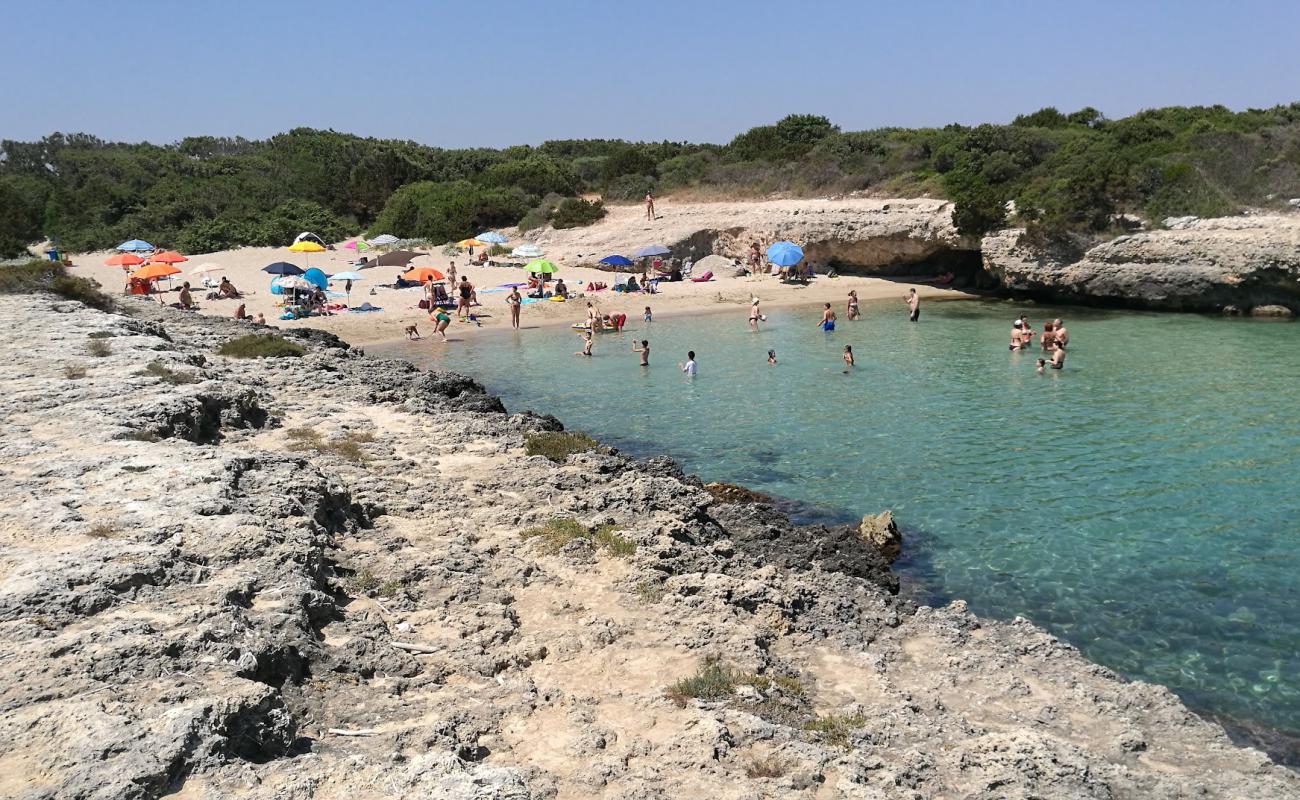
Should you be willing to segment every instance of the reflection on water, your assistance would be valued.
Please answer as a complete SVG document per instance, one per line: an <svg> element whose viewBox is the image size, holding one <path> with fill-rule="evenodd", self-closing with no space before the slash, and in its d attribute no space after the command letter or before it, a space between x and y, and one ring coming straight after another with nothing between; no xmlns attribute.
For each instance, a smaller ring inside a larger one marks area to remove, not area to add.
<svg viewBox="0 0 1300 800"><path fill-rule="evenodd" d="M1167 684L1194 705L1300 732L1300 620L1295 579L1300 551L1300 325L975 302L926 304L922 323L908 324L899 303L863 306L867 318L826 335L815 329L818 312L774 311L761 333L749 332L744 307L732 314L669 319L598 337L593 359L574 358L577 340L568 330L538 329L514 333L467 332L457 344L397 343L370 351L475 375L513 409L536 408L635 454L668 453L705 479L732 481L796 501L799 517L844 520L891 507L910 536L903 571L934 598L964 597L978 613L1000 617L1025 615L1080 647L1089 657L1130 676ZM1009 322L1024 309L1037 327L1049 316L1066 316L1073 344L1065 371L1035 374L1035 353L1008 353ZM642 370L630 349L633 338L652 342L651 368ZM698 351L699 375L692 380L675 369L689 348ZM852 344L859 366L846 376L839 356L844 344ZM767 366L766 350L776 349L780 364Z"/></svg>

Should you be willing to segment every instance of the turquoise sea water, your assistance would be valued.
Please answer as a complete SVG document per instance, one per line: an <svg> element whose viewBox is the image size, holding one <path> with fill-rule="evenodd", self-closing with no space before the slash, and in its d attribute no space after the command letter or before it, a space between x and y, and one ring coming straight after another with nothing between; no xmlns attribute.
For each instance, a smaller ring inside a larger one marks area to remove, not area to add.
<svg viewBox="0 0 1300 800"><path fill-rule="evenodd" d="M819 308L772 312L761 333L750 333L744 306L729 314L633 321L624 333L597 336L594 358L575 357L579 339L568 330L534 329L517 333L456 330L453 344L395 343L369 351L474 375L513 409L536 408L637 455L670 454L705 479L737 482L794 501L807 519L850 521L865 513L893 508L907 538L902 571L933 602L962 597L980 614L1004 618L1022 614L1081 648L1087 656L1130 677L1165 683L1196 708L1300 733L1300 628L1297 585L1300 545L1300 324L978 302L926 303L920 324L908 324L900 303L864 304L865 319L826 334L815 329ZM1065 317L1073 341L1064 372L1035 374L1036 352L1008 353L1010 321L1024 311L1038 328L1052 316ZM652 343L651 368L640 368L630 343L645 337ZM676 369L689 348L698 352L699 374L693 380ZM859 364L845 376L840 354L851 343ZM766 365L766 350L776 349L779 365Z"/></svg>

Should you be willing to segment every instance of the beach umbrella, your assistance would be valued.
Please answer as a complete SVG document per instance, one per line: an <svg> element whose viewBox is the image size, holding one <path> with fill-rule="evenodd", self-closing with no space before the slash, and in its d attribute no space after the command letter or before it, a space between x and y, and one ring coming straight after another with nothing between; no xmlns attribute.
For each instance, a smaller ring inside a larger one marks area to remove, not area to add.
<svg viewBox="0 0 1300 800"><path fill-rule="evenodd" d="M473 238L462 240L456 243L456 247L464 248L483 247L488 245L484 242Z"/></svg>
<svg viewBox="0 0 1300 800"><path fill-rule="evenodd" d="M406 281L425 283L430 281L441 280L445 280L445 275L441 272L435 269L427 267L414 268L401 276Z"/></svg>
<svg viewBox="0 0 1300 800"><path fill-rule="evenodd" d="M285 289L310 291L316 288L315 284L301 276L295 275L284 275L273 280L273 285Z"/></svg>
<svg viewBox="0 0 1300 800"><path fill-rule="evenodd" d="M770 246L767 250L767 258L770 263L785 267L792 266L800 262L804 256L802 249L790 241L779 241Z"/></svg>
<svg viewBox="0 0 1300 800"><path fill-rule="evenodd" d="M538 245L532 244L526 244L514 248L511 253L512 257L527 258L539 258L544 255L543 251Z"/></svg>
<svg viewBox="0 0 1300 800"><path fill-rule="evenodd" d="M670 254L670 249L661 245L648 245L638 250L634 255L637 258L642 258L666 255Z"/></svg>
<svg viewBox="0 0 1300 800"><path fill-rule="evenodd" d="M149 261L152 263L162 263L173 264L185 262L190 259L177 252L173 251L165 251L167 252L157 253L150 257Z"/></svg>
<svg viewBox="0 0 1300 800"><path fill-rule="evenodd" d="M199 276L224 271L224 267L218 264L211 262L207 262L192 269L189 274Z"/></svg>
<svg viewBox="0 0 1300 800"><path fill-rule="evenodd" d="M133 266L138 266L144 263L144 259L132 253L121 253L107 259L104 265L113 266L122 266L126 267Z"/></svg>
<svg viewBox="0 0 1300 800"><path fill-rule="evenodd" d="M328 276L327 280L331 282L340 281L362 281L366 279L364 276L356 272L347 271L338 273Z"/></svg>
<svg viewBox="0 0 1300 800"><path fill-rule="evenodd" d="M342 248L353 250L360 252L371 248L364 240L359 239L350 241L344 244Z"/></svg>
<svg viewBox="0 0 1300 800"><path fill-rule="evenodd" d="M276 262L263 268L263 271L272 274L284 276L303 274L303 270L295 265L285 262Z"/></svg>
<svg viewBox="0 0 1300 800"><path fill-rule="evenodd" d="M308 240L295 241L288 249L290 252L303 253L324 252L326 248L314 241Z"/></svg>
<svg viewBox="0 0 1300 800"><path fill-rule="evenodd" d="M632 266L634 262L631 260L623 256L615 254L601 259L598 263L618 267Z"/></svg>
<svg viewBox="0 0 1300 800"><path fill-rule="evenodd" d="M161 264L149 263L133 272L130 277L134 279L153 280L180 273L181 270L169 264Z"/></svg>
<svg viewBox="0 0 1300 800"><path fill-rule="evenodd" d="M558 273L558 267L550 261L542 259L538 259L525 266L525 271L544 275Z"/></svg>
<svg viewBox="0 0 1300 800"><path fill-rule="evenodd" d="M116 249L120 251L131 252L145 252L155 250L154 246L142 240L137 239L133 239L118 245Z"/></svg>
<svg viewBox="0 0 1300 800"><path fill-rule="evenodd" d="M390 234L383 234L369 240L369 244L377 246L387 246L395 244L400 240L397 237Z"/></svg>
<svg viewBox="0 0 1300 800"><path fill-rule="evenodd" d="M504 244L509 240L505 236L494 231L488 231L480 234L475 238L482 242L493 244Z"/></svg>

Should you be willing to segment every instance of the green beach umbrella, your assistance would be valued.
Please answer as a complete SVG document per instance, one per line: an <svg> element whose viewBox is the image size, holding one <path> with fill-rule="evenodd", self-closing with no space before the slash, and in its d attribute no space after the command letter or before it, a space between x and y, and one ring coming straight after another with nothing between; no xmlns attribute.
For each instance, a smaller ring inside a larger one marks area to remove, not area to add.
<svg viewBox="0 0 1300 800"><path fill-rule="evenodd" d="M525 271L534 273L545 274L552 274L558 271L558 267L548 260L542 259L538 259L525 266Z"/></svg>

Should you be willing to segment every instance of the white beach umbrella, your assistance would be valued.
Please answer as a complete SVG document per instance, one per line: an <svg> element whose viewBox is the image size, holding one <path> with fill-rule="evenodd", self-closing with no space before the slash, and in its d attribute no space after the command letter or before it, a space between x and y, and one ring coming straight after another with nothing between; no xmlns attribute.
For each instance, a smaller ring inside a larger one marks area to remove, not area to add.
<svg viewBox="0 0 1300 800"><path fill-rule="evenodd" d="M532 259L540 257L544 255L542 248L535 244L525 244L517 247L512 250L511 255L515 257Z"/></svg>
<svg viewBox="0 0 1300 800"><path fill-rule="evenodd" d="M219 264L211 262L205 262L190 270L189 274L196 276L201 276L224 271L227 269Z"/></svg>

